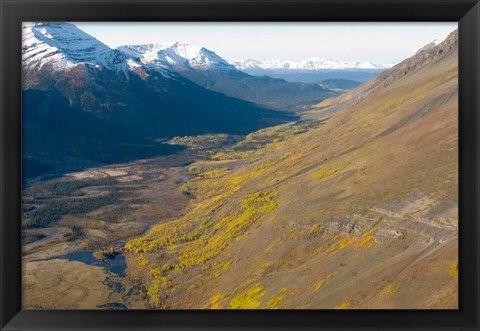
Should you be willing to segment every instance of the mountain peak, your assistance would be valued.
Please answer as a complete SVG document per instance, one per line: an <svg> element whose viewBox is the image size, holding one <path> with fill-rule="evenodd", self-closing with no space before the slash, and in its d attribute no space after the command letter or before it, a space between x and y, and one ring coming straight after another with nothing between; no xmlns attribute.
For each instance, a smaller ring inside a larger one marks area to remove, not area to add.
<svg viewBox="0 0 480 331"><path fill-rule="evenodd" d="M52 65L53 70L67 69L81 63L85 63L102 66L112 70L123 71L128 68L125 55L115 50L111 49L106 45L79 29L75 25L68 23L50 22L48 23L24 23L23 27L22 50L22 56L23 64L30 68L40 68L47 64Z"/></svg>
<svg viewBox="0 0 480 331"><path fill-rule="evenodd" d="M198 70L216 68L233 68L230 64L214 52L202 47L177 41L173 42L156 44L130 45L121 46L117 48L121 52L138 58L144 63L151 63L169 68L173 67L175 68L184 67L185 69L192 68Z"/></svg>

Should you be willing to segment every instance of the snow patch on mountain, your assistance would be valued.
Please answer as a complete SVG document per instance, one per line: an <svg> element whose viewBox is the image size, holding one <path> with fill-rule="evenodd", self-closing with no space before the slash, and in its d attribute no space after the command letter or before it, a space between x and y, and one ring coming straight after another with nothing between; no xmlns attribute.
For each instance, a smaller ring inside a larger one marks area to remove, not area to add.
<svg viewBox="0 0 480 331"><path fill-rule="evenodd" d="M171 68L175 70L182 69L208 70L211 69L236 69L214 52L202 47L179 42L172 42L170 43L135 45L128 45L117 47L118 50L130 56L138 58L142 62L146 64L151 64L166 68Z"/></svg>
<svg viewBox="0 0 480 331"><path fill-rule="evenodd" d="M351 62L320 58L311 58L301 61L268 59L261 61L253 59L239 60L232 61L231 64L241 71L258 70L274 70L297 71L310 71L333 70L380 70L389 68L393 66L393 63L367 62Z"/></svg>
<svg viewBox="0 0 480 331"><path fill-rule="evenodd" d="M107 46L79 29L74 24L53 22L51 23L23 23L22 50L22 57L23 65L29 68L40 68L47 64L51 65L54 70L62 70L71 68L80 63L86 63L98 66L102 66L108 69L118 71L126 71L130 67L124 54Z"/></svg>

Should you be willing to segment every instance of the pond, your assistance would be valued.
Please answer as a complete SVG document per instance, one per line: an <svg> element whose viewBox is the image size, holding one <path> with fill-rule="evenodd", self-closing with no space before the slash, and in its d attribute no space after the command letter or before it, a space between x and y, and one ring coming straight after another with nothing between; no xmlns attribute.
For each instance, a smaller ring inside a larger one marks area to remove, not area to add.
<svg viewBox="0 0 480 331"><path fill-rule="evenodd" d="M82 262L89 265L98 266L103 268L118 276L125 277L126 275L125 271L127 266L126 260L124 255L118 254L111 258L105 261L95 258L92 251L78 251L70 253L64 255L52 257L47 259L39 260L35 261L42 261L58 259L65 259L69 261L77 261Z"/></svg>

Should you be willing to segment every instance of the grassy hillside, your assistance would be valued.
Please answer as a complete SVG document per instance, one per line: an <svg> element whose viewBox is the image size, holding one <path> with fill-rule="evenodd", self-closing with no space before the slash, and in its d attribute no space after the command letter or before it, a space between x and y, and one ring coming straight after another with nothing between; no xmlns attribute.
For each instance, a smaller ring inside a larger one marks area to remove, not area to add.
<svg viewBox="0 0 480 331"><path fill-rule="evenodd" d="M189 167L190 179L177 190L190 199L183 214L151 228L146 234L127 243L128 275L143 283L145 306L156 308L314 308L337 309L360 308L457 308L458 266L457 249L458 163L457 107L458 73L456 39L455 35L431 52L442 54L434 58L420 54L410 60L413 64L404 70L400 64L349 93L318 105L309 114L313 121L264 129L251 134L244 140L211 156L210 160L196 162Z"/></svg>

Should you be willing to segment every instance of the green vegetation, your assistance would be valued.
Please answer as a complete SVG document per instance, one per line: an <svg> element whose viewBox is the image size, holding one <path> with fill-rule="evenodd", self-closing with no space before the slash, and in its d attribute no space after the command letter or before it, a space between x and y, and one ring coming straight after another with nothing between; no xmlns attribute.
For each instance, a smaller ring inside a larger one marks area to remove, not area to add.
<svg viewBox="0 0 480 331"><path fill-rule="evenodd" d="M225 146L231 145L240 140L240 136L236 135L222 134L203 134L205 135L191 136L183 136L175 137L167 141L168 144L185 146L193 149L202 150L209 150L221 148Z"/></svg>
<svg viewBox="0 0 480 331"><path fill-rule="evenodd" d="M74 241L81 237L83 235L83 231L81 228L81 227L75 225L69 230L71 231L63 236L68 240L66 241Z"/></svg>
<svg viewBox="0 0 480 331"><path fill-rule="evenodd" d="M70 214L73 215L81 215L97 209L104 206L118 203L120 200L118 195L114 193L110 193L110 194L97 197L90 197L71 199L59 199L48 201L41 207L34 209L31 213L25 214L25 221L23 226L26 228L33 228L46 227L59 220L61 216Z"/></svg>
<svg viewBox="0 0 480 331"><path fill-rule="evenodd" d="M93 255L98 259L104 261L114 258L116 255L120 254L120 252L119 248L111 246L94 252Z"/></svg>
<svg viewBox="0 0 480 331"><path fill-rule="evenodd" d="M108 176L96 179L68 179L60 178L38 183L24 190L22 208L23 228L37 228L46 227L57 221L64 215L82 215L107 205L119 203L121 194L114 186L119 182L114 178ZM93 196L82 189L88 189L93 191L96 196Z"/></svg>
<svg viewBox="0 0 480 331"><path fill-rule="evenodd" d="M103 220L107 221L108 222L117 222L137 209L133 207L130 205L139 202L145 202L142 200L138 201L134 200L134 201L130 200L128 203L122 204L113 208L110 209L102 213L99 217Z"/></svg>
<svg viewBox="0 0 480 331"><path fill-rule="evenodd" d="M26 190L27 196L40 197L45 197L50 198L54 196L59 196L63 197L68 196L81 196L85 194L77 191L83 188L97 186L111 186L117 183L117 181L114 177L107 176L96 179L56 179L38 183Z"/></svg>

